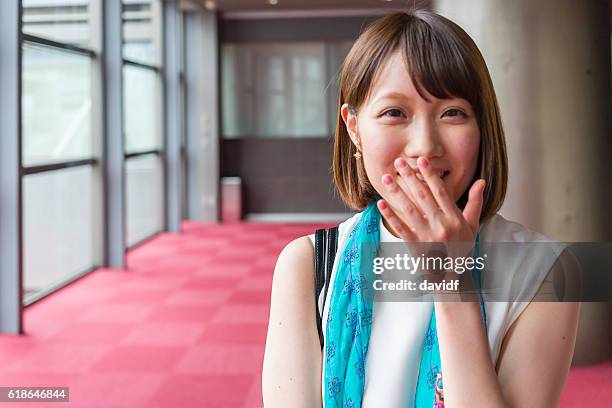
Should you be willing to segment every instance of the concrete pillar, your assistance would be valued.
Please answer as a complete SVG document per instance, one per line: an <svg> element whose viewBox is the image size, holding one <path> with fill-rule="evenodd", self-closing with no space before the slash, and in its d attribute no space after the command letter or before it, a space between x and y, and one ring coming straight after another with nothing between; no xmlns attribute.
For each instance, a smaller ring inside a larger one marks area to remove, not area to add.
<svg viewBox="0 0 612 408"><path fill-rule="evenodd" d="M23 236L21 224L22 204L22 188L20 171L21 167L20 141L21 137L21 43L21 2L17 0L0 2L0 84L0 132L2 139L0 146L0 314L0 333L18 334L23 332L23 303L22 284L23 279L22 242Z"/></svg>
<svg viewBox="0 0 612 408"><path fill-rule="evenodd" d="M610 138L610 30L608 4L605 0L582 2L567 0L512 1L500 0L439 0L434 2L434 10L456 22L470 34L482 52L493 80L502 113L508 146L510 172L509 189L501 214L555 239L566 241L612 241L612 220L606 208L612 201L612 183L608 180L612 170L612 144ZM583 303L574 363L586 363L604 360L612 356L612 304Z"/></svg>
<svg viewBox="0 0 612 408"><path fill-rule="evenodd" d="M125 254L126 246L126 224L125 159L123 127L124 125L123 108L122 37L122 6L120 1L105 1L103 5L103 52L101 56L101 62L103 73L103 124L104 128L103 147L104 195L105 199L104 205L105 247L104 266L115 268L125 268L126 262Z"/></svg>
<svg viewBox="0 0 612 408"><path fill-rule="evenodd" d="M181 63L180 59L181 55L180 48L181 44L180 20L181 16L177 3L168 1L163 4L163 23L164 87L165 127L164 137L165 179L165 228L170 232L180 232L181 214L181 186L182 174L181 151L182 125L180 70Z"/></svg>
<svg viewBox="0 0 612 408"><path fill-rule="evenodd" d="M217 29L217 15L215 11L199 10L185 13L185 51L186 105L186 125L187 180L188 198L188 218L192 220L209 221L219 221L219 164L220 160L219 133L219 91L220 87L219 74L219 53Z"/></svg>

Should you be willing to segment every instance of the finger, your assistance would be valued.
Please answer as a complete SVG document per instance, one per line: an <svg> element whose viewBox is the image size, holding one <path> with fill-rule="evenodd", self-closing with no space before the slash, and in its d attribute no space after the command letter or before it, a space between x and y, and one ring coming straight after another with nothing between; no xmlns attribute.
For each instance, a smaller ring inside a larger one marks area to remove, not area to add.
<svg viewBox="0 0 612 408"><path fill-rule="evenodd" d="M486 182L482 179L478 179L473 185L470 189L468 197L468 201L463 211L463 215L466 220L471 226L473 231L477 231L479 226L480 216L482 210L484 189Z"/></svg>
<svg viewBox="0 0 612 408"><path fill-rule="evenodd" d="M444 183L440 177L439 173L433 170L427 159L423 157L419 157L417 164L421 173L426 181L437 205L445 214L454 214L458 215L459 209L450 197Z"/></svg>
<svg viewBox="0 0 612 408"><path fill-rule="evenodd" d="M385 219L389 225L399 236L402 240L409 242L413 242L417 241L416 230L414 227L407 226L395 213L388 204L385 200L382 199L377 202L377 206L382 215Z"/></svg>
<svg viewBox="0 0 612 408"><path fill-rule="evenodd" d="M440 211L437 204L428 187L424 185L422 181L417 178L415 172L410 168L405 160L400 158L395 160L394 164L401 177L402 180L410 194L415 200L415 204L420 208L422 213L431 219L438 215Z"/></svg>
<svg viewBox="0 0 612 408"><path fill-rule="evenodd" d="M422 231L425 225L424 220L419 210L412 201L401 188L391 174L385 174L382 178L383 185L385 185L388 191L389 198L388 203L394 210L396 214L403 222L411 227Z"/></svg>
<svg viewBox="0 0 612 408"><path fill-rule="evenodd" d="M426 218L425 212L418 204L409 187L407 182L407 178L412 174L412 170L407 164L403 167L399 169L397 165L395 165L399 177L396 178L396 182L398 186L403 192L411 201L415 206L423 218Z"/></svg>

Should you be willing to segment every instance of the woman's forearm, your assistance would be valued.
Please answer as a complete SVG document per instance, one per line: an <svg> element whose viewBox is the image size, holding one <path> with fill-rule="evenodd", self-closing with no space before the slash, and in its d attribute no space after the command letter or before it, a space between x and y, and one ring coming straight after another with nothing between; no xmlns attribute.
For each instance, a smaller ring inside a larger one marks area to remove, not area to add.
<svg viewBox="0 0 612 408"><path fill-rule="evenodd" d="M442 369L445 406L452 408L473 407L509 407L504 399L490 354L479 303L475 302L434 302Z"/></svg>

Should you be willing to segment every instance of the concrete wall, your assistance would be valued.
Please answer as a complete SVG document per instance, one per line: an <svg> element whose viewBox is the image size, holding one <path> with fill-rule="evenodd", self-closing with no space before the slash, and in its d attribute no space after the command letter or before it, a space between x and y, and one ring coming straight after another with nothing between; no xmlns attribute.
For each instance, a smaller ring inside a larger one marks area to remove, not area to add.
<svg viewBox="0 0 612 408"><path fill-rule="evenodd" d="M509 190L501 214L556 239L564 241L610 241L612 237L612 219L607 208L612 201L612 184L609 179L612 169L612 153L610 121L610 17L607 0L580 2L566 0L512 1L500 0L437 0L434 9L462 26L473 38L483 53L493 80L502 113L507 138L510 166ZM612 357L612 308L610 304L583 303L574 363L578 364L599 361Z"/></svg>

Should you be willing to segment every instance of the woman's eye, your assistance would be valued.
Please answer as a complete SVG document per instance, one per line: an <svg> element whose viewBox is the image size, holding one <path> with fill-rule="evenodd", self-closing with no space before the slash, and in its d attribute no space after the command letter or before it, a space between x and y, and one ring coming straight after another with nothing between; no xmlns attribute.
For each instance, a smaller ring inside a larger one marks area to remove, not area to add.
<svg viewBox="0 0 612 408"><path fill-rule="evenodd" d="M458 109L450 109L446 111L445 111L442 116L455 117L467 117L467 115L462 111Z"/></svg>
<svg viewBox="0 0 612 408"><path fill-rule="evenodd" d="M393 117L402 117L400 116L404 114L398 109L390 109L383 113L382 116Z"/></svg>

